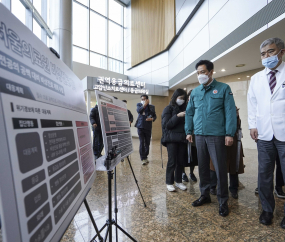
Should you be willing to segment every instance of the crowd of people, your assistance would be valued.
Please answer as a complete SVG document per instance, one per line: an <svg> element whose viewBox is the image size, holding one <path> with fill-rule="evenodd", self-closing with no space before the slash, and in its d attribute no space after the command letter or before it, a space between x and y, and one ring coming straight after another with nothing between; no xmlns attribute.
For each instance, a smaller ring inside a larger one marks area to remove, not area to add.
<svg viewBox="0 0 285 242"><path fill-rule="evenodd" d="M239 174L244 173L245 166L243 162L244 155L242 145L241 120L239 116L239 108L235 106L234 96L229 85L213 79L214 65L210 60L201 60L196 65L197 77L200 85L187 93L182 89L175 90L171 98L169 105L165 107L162 113L162 133L161 144L167 148L168 160L166 171L166 187L169 192L174 192L177 188L185 191L187 188L183 182L189 181L185 171L185 167L190 167L189 179L196 183L197 179L193 172L196 165L198 167L201 197L193 202L192 206L197 207L211 202L210 194L217 195L219 206L219 214L226 217L229 213L228 203L229 191L234 199L238 199ZM248 110L248 122L251 138L257 143L258 157L258 186L255 192L259 194L263 210L259 219L260 223L267 225L272 223L275 202L273 192L280 198L285 198L285 194L282 189L284 183L285 165L285 63L281 60L285 52L284 42L278 38L271 38L264 41L260 46L261 60L265 68L251 77L247 100ZM140 141L139 151L142 164L147 166L151 138L152 124L156 119L155 107L149 103L148 95L141 95L141 102L137 104L138 117L135 123ZM91 112L90 119L94 131L94 157L100 156L103 148L103 144L97 105ZM273 181L275 165L276 164L276 182L274 190ZM285 216L281 223L281 227L285 229ZM133 121L133 117L129 111L130 125ZM230 184L228 188L228 173Z"/></svg>

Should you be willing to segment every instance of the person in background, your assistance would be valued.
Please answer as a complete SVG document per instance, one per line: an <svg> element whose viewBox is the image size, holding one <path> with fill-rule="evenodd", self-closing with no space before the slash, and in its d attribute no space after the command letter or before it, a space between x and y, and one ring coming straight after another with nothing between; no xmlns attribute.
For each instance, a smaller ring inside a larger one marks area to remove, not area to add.
<svg viewBox="0 0 285 242"><path fill-rule="evenodd" d="M193 182L197 182L197 179L194 173L195 166L198 166L197 151L195 143L195 139L193 134L193 142L191 143L191 147L192 159L193 159L191 164L190 167L190 172L189 177ZM182 176L182 180L185 182L189 182L188 178L185 171L185 168L184 168ZM189 101L190 100L190 96L193 89L191 89L187 94L187 105Z"/></svg>
<svg viewBox="0 0 285 242"><path fill-rule="evenodd" d="M285 50L284 41L279 38L271 38L266 40L261 44L260 49L262 63L266 68L252 76L248 92L247 102L248 106L248 121L251 138L257 142L258 158L258 191L263 210L259 218L260 223L267 225L271 225L275 206L275 201L273 193L273 176L277 155L278 155L284 180L285 170L285 131L284 127L285 101L285 64L282 60ZM280 225L285 230L285 215Z"/></svg>
<svg viewBox="0 0 285 242"><path fill-rule="evenodd" d="M186 139L192 143L193 141L192 135L195 134L195 138L198 156L200 185L201 197L193 202L192 206L196 207L211 202L210 193L210 157L212 157L213 163L217 174L218 182L217 194L219 205L219 215L223 216L227 216L229 212L227 201L228 201L228 183L227 174L226 151L226 146L231 146L233 143L233 138L236 132L237 124L235 102L229 85L219 82L212 78L214 67L213 63L207 60L201 60L196 65L197 75L200 85L194 89L191 93L190 99L187 106L185 120L185 125Z"/></svg>
<svg viewBox="0 0 285 242"><path fill-rule="evenodd" d="M237 131L234 137L233 145L232 146L228 146L226 147L227 153L227 164L229 176L230 183L229 190L233 198L236 199L238 198L238 193L239 181L238 174L243 174L244 172L244 167L243 158L244 156L242 144L241 142L240 150L238 150L238 131L241 127L241 120L239 116L239 110L236 106L237 120ZM211 185L210 192L212 195L216 195L217 176L212 161L212 159L210 163ZM237 153L239 152L239 163L237 167ZM237 168L238 166L238 170L237 172Z"/></svg>
<svg viewBox="0 0 285 242"><path fill-rule="evenodd" d="M282 187L284 186L284 181L281 166L279 157L277 154L276 161L276 166L275 183L275 187L274 192L278 198L282 198L285 199L285 194ZM255 193L258 194L258 186L255 190Z"/></svg>
<svg viewBox="0 0 285 242"><path fill-rule="evenodd" d="M126 110L128 111L128 114L130 126L131 128L131 123L133 123L133 116L130 110ZM127 104L127 101L125 100L121 100L124 102Z"/></svg>
<svg viewBox="0 0 285 242"><path fill-rule="evenodd" d="M141 95L141 102L137 104L137 109L138 117L135 126L137 129L140 141L140 145L139 150L140 156L142 163L142 165L146 165L150 161L148 159L150 142L152 129L152 124L156 119L157 118L154 105L149 104L149 100L148 95Z"/></svg>
<svg viewBox="0 0 285 242"><path fill-rule="evenodd" d="M168 160L166 172L166 182L168 191L172 192L175 191L174 182L175 180L175 186L182 190L186 190L186 186L182 183L183 161L186 160L188 155L187 150L187 144L186 137L184 129L185 123L185 113L187 101L187 93L182 89L177 89L173 94L169 105L164 108L162 115L162 134L161 143L167 147L168 156Z"/></svg>
<svg viewBox="0 0 285 242"><path fill-rule="evenodd" d="M95 158L96 159L97 159L102 156L101 152L102 152L104 146L103 142L103 138L101 128L101 126L99 114L98 106L96 103L96 106L91 110L89 118L90 118L90 122L92 126L93 134L93 150Z"/></svg>

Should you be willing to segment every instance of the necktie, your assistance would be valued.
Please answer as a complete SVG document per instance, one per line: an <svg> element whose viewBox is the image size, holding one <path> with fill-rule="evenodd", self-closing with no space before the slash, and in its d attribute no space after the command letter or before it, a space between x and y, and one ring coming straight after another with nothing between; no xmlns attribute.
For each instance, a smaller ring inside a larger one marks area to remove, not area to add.
<svg viewBox="0 0 285 242"><path fill-rule="evenodd" d="M276 76L275 76L277 72L277 70L274 70L269 72L270 76L269 84L271 92L271 94L272 94L276 85Z"/></svg>

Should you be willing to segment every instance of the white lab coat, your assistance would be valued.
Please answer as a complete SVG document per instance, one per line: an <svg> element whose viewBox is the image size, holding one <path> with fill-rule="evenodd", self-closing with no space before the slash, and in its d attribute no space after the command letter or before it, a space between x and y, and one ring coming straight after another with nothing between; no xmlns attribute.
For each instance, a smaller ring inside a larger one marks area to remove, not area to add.
<svg viewBox="0 0 285 242"><path fill-rule="evenodd" d="M247 100L248 104L248 117L249 129L257 128L258 132L258 139L266 141L272 140L273 136L280 141L285 141L285 64L283 61L277 69L278 71L276 75L277 83L274 90L273 95L271 93L268 81L267 70L266 68L252 76L249 88Z"/></svg>

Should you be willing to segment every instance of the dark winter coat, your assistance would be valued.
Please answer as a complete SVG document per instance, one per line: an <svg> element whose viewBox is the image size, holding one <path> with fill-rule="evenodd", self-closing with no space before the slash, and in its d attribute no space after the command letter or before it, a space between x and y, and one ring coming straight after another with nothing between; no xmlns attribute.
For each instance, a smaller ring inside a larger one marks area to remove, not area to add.
<svg viewBox="0 0 285 242"><path fill-rule="evenodd" d="M181 108L177 105L173 106L172 105L168 105L163 111L162 116L162 134L161 143L166 146L167 143L172 142L181 142L186 143L186 136L184 128L185 122L185 117L178 117L177 114L186 110Z"/></svg>
<svg viewBox="0 0 285 242"><path fill-rule="evenodd" d="M136 127L142 129L151 130L152 128L152 122L150 121L146 121L147 117L151 115L153 119L153 123L156 120L157 116L156 117L155 106L153 105L148 105L144 108L142 103L138 103L137 106L138 117ZM142 114L144 113L145 115Z"/></svg>
<svg viewBox="0 0 285 242"><path fill-rule="evenodd" d="M98 105L97 105L91 110L90 114L89 119L90 117L90 122L92 126L92 130L94 130L93 128L93 124L97 124L97 127L95 128L96 132L97 130L101 130L101 126L99 114Z"/></svg>
<svg viewBox="0 0 285 242"><path fill-rule="evenodd" d="M130 110L126 110L128 111L129 122L133 123L133 116Z"/></svg>
<svg viewBox="0 0 285 242"><path fill-rule="evenodd" d="M228 173L233 174L243 174L244 172L244 165L243 158L244 156L242 144L241 145L240 156L239 165L239 169L237 173L236 170L236 160L238 149L237 131L235 135L233 138L233 144L232 146L228 146L226 147L227 153L227 163ZM240 128L241 126L241 121L239 116L237 116L237 127ZM215 171L215 169L211 160L210 161L210 169L214 171Z"/></svg>

